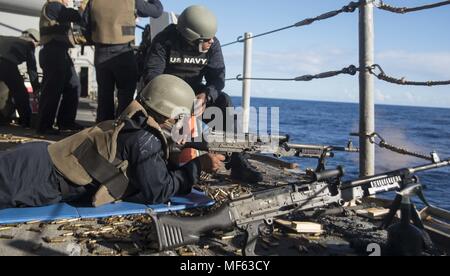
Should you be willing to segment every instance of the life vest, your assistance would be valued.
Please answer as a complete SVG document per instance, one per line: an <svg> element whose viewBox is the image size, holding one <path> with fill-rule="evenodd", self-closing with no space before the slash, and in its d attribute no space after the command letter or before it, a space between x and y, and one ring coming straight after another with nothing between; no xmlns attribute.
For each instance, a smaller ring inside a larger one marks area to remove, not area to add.
<svg viewBox="0 0 450 276"><path fill-rule="evenodd" d="M58 172L73 184L83 186L93 183L99 183L100 187L94 196L91 204L95 207L120 200L130 195L135 192L129 183L126 173L128 166L128 160L117 160L117 142L118 136L128 120L135 131L143 129L130 119L137 113L142 112L147 118L147 130L150 131L158 137L162 144L165 155L168 160L169 157L167 141L159 126L153 118L149 116L145 110L137 101L133 101L127 109L122 114L120 118L114 121L106 121L97 125L49 146L48 149L51 159Z"/></svg>
<svg viewBox="0 0 450 276"><path fill-rule="evenodd" d="M135 40L136 17L135 8L135 0L91 0L90 4L92 36L92 40L96 43L101 44L108 44L112 45L129 43Z"/></svg>
<svg viewBox="0 0 450 276"><path fill-rule="evenodd" d="M47 2L43 7L41 13L40 22L40 26L41 44L45 45L53 41L61 42L64 43L71 48L75 46L75 43L73 35L71 23L70 22L64 23L59 23L58 21L50 19L47 15L47 7L49 3L55 2L60 3L60 1L56 0L47 0Z"/></svg>

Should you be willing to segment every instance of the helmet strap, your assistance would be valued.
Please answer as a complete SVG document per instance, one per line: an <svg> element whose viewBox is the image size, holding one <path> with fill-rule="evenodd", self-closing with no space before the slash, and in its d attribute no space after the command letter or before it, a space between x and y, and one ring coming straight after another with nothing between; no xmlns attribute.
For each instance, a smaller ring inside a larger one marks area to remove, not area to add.
<svg viewBox="0 0 450 276"><path fill-rule="evenodd" d="M149 116L153 118L158 124L163 124L168 118L158 113L157 112L150 108L146 108L146 110Z"/></svg>
<svg viewBox="0 0 450 276"><path fill-rule="evenodd" d="M136 100L137 100L142 107L144 107L145 111L147 112L148 116L152 117L158 124L162 124L167 118L161 115L146 105L145 100L142 96L138 96Z"/></svg>

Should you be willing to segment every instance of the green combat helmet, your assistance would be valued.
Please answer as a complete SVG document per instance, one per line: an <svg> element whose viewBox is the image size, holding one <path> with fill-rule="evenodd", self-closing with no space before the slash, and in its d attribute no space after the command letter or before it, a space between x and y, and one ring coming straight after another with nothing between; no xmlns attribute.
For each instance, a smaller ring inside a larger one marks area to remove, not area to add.
<svg viewBox="0 0 450 276"><path fill-rule="evenodd" d="M186 40L192 44L199 40L207 40L215 37L218 28L217 19L215 15L209 10L203 6L195 5L187 8L183 12L179 17L177 27L178 30Z"/></svg>
<svg viewBox="0 0 450 276"><path fill-rule="evenodd" d="M21 34L26 35L28 35L30 37L35 41L38 43L40 42L40 34L38 30L34 29L30 28L32 29L28 29L22 32L24 33Z"/></svg>
<svg viewBox="0 0 450 276"><path fill-rule="evenodd" d="M195 99L196 99L195 94L191 86L181 79L172 75L163 74L154 79L144 88L139 97L139 102L143 105L146 110L150 110L158 114L167 118L177 119L184 115L191 116Z"/></svg>

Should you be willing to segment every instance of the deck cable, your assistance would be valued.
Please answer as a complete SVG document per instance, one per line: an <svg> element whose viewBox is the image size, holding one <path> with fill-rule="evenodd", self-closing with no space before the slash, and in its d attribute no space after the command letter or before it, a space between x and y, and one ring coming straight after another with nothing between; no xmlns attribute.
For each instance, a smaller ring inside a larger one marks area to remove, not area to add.
<svg viewBox="0 0 450 276"><path fill-rule="evenodd" d="M356 74L359 70L355 65L351 65L347 67L340 70L334 71L329 71L313 75L308 74L293 78L245 78L240 74L236 76L235 80L241 81L245 80L268 81L311 81L315 79L322 79L329 78L344 74L351 75L356 75ZM231 80L233 79L229 79L227 80Z"/></svg>
<svg viewBox="0 0 450 276"><path fill-rule="evenodd" d="M450 85L450 80L440 81L409 81L405 79L407 78L397 78L387 75L380 65L376 64L374 64L368 68L370 73L377 77L380 80L394 84L400 85L417 86L429 86L427 87L435 86ZM379 71L378 73L375 71Z"/></svg>
<svg viewBox="0 0 450 276"><path fill-rule="evenodd" d="M264 78L260 77L250 78L246 78L242 77L242 74L237 75L236 78L231 78L225 80L227 81L235 80L242 81L246 80L265 81L310 81L316 79L322 79L334 77L343 74L352 75L356 75L356 73L362 71L354 65L350 65L349 67L344 68L341 70L324 72L319 74L313 75L303 75L298 77L292 78ZM393 84L409 86L425 86L429 87L436 86L450 85L450 80L436 81L410 81L405 78L397 78L387 75L383 69L379 64L375 64L366 68L369 72L380 80Z"/></svg>
<svg viewBox="0 0 450 276"><path fill-rule="evenodd" d="M423 153L412 151L403 147L398 146L388 143L386 139L383 138L380 134L375 132L369 135L354 133L350 134L353 136L368 138L370 142L375 145L382 149L385 149L398 154L402 155L409 156L425 160L434 162L435 163L439 163L440 161L439 157L436 152L432 152L432 153L428 155Z"/></svg>
<svg viewBox="0 0 450 276"><path fill-rule="evenodd" d="M387 4L383 1L374 1L375 6L380 9L386 11L399 14L403 14L430 9L431 9L447 5L450 5L450 1L443 1L431 4L429 4L421 6L409 8L410 7L397 7Z"/></svg>
<svg viewBox="0 0 450 276"><path fill-rule="evenodd" d="M236 41L228 43L222 45L222 47L226 47L235 44L244 42L247 40L256 38L279 32L296 27L300 27L310 25L315 22L328 19L334 17L343 13L352 13L362 5L362 0L357 2L351 2L345 6L340 9L328 12L313 18L308 18L291 25L263 33L246 38L239 36Z"/></svg>

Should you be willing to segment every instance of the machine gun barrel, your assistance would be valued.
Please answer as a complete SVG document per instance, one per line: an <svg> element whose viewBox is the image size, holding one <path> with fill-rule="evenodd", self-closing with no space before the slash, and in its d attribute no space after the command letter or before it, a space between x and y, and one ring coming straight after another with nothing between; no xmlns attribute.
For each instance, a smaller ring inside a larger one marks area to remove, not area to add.
<svg viewBox="0 0 450 276"><path fill-rule="evenodd" d="M419 166L411 168L406 168L380 174L342 183L340 190L346 190L358 187L362 187L367 190L374 189L387 189L393 186L400 186L401 182L407 177L410 177L417 173L434 169L450 166L450 159L448 160ZM371 186L370 188L366 186ZM373 193L369 193L370 195Z"/></svg>
<svg viewBox="0 0 450 276"><path fill-rule="evenodd" d="M316 170L317 172L325 170L325 163L327 158L332 158L335 156L334 153L336 151L355 153L359 152L358 148L354 147L351 141L349 141L346 147L340 146L335 146L313 145L286 143L282 147L284 149L277 154L281 157L291 157L310 158L314 158L318 159L318 164Z"/></svg>
<svg viewBox="0 0 450 276"><path fill-rule="evenodd" d="M330 151L351 152L355 152L355 153L359 152L359 149L350 144L346 147L340 146L330 146L316 145L296 144L287 143L286 146L291 149L302 150L300 149L315 151Z"/></svg>
<svg viewBox="0 0 450 276"><path fill-rule="evenodd" d="M417 167L410 169L410 171L412 174L424 171L427 171L432 169L436 169L448 166L450 166L450 159L447 159L449 160L439 162Z"/></svg>

